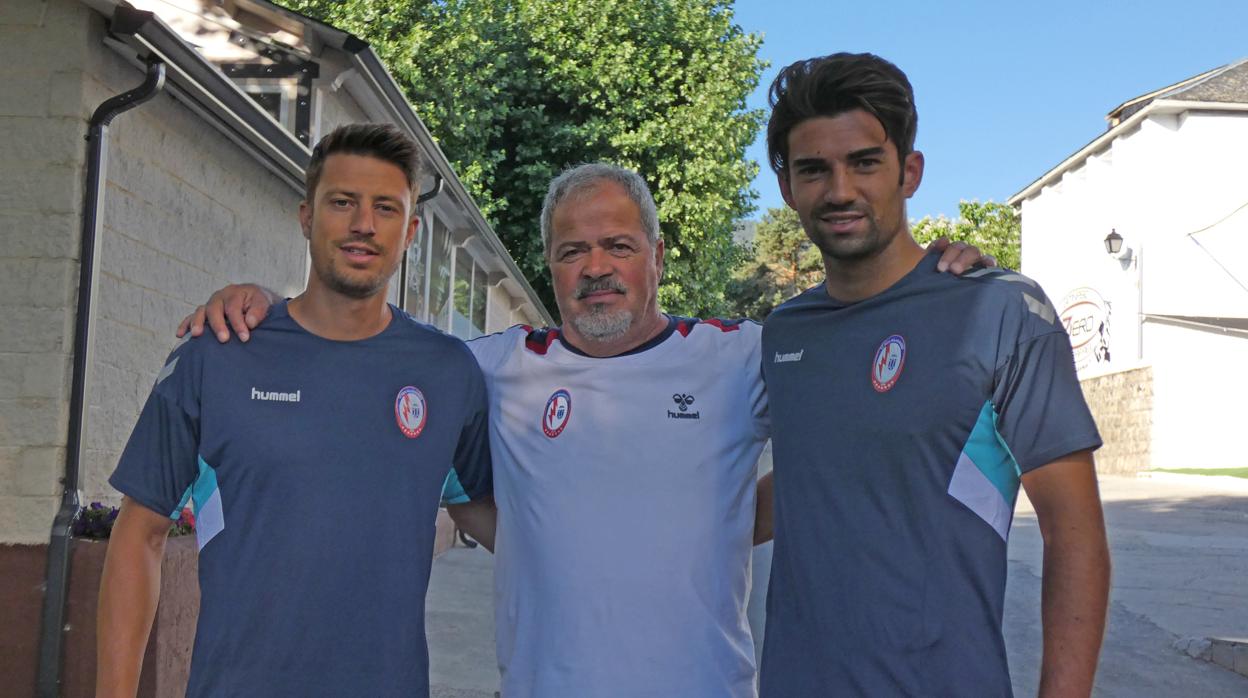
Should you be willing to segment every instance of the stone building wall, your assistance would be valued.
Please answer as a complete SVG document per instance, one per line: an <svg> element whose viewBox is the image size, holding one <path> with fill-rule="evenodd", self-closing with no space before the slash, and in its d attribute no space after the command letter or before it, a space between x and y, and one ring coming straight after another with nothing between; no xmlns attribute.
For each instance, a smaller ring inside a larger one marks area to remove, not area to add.
<svg viewBox="0 0 1248 698"><path fill-rule="evenodd" d="M82 95L87 35L96 29L92 13L74 0L3 0L0 9L0 155L0 317L0 543L46 543L59 499L58 477L64 464L79 253L79 235L87 111Z"/></svg>
<svg viewBox="0 0 1248 698"><path fill-rule="evenodd" d="M90 114L101 101L141 83L144 74L103 44L104 20L76 0L6 0L0 14L0 74L7 89L0 91L0 232L0 405L0 543L46 544L64 471L86 145L83 139ZM95 351L90 372L82 485L85 500L117 501L118 495L106 484L155 377L173 346L176 323L213 290L238 279L253 279L289 295L304 287L307 251L295 217L301 195L169 95L165 94L118 117L111 125L93 330Z"/></svg>
<svg viewBox="0 0 1248 698"><path fill-rule="evenodd" d="M99 303L94 313L96 338L92 380L88 387L87 449L82 473L85 499L114 501L119 497L107 482L157 375L176 341L173 332L179 320L218 288L238 280L253 280L291 296L303 288L306 272L306 245L296 218L300 194L170 96L164 95L117 118L111 131L103 234L99 268ZM89 41L91 53L86 93L91 103L133 86L140 73L97 40Z"/></svg>
<svg viewBox="0 0 1248 698"><path fill-rule="evenodd" d="M1154 392L1152 367L1144 367L1082 380L1081 385L1086 399L1096 420L1104 445L1095 455L1098 472L1104 474L1133 474L1151 467L1153 436L1153 400Z"/></svg>

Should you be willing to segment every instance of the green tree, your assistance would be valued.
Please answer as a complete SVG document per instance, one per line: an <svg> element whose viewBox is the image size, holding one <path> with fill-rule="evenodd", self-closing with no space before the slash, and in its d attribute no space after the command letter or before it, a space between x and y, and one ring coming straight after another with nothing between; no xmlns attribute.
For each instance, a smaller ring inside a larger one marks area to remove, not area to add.
<svg viewBox="0 0 1248 698"><path fill-rule="evenodd" d="M807 238L795 211L786 207L769 209L757 227L754 240L744 250L745 261L734 274L728 288L729 310L732 315L761 320L783 301L818 283L822 277L822 258L818 250Z"/></svg>
<svg viewBox="0 0 1248 698"><path fill-rule="evenodd" d="M1021 219L1017 211L1008 204L962 200L959 205L959 218L955 221L941 215L935 218L928 216L911 224L911 231L918 243L926 245L941 235L977 246L983 253L993 255L1001 267L1018 270L1020 262Z"/></svg>
<svg viewBox="0 0 1248 698"><path fill-rule="evenodd" d="M731 222L752 211L750 183L758 166L744 157L762 122L762 110L747 110L745 101L756 85L764 64L757 56L762 40L735 25L730 0L292 0L278 0L290 8L345 29L370 42L402 86L470 192L541 297L555 307L541 250L539 211L547 184L562 169L581 162L605 160L638 170L653 190L668 251L660 304L676 313L707 314L725 310L724 290L741 257L731 238Z"/></svg>

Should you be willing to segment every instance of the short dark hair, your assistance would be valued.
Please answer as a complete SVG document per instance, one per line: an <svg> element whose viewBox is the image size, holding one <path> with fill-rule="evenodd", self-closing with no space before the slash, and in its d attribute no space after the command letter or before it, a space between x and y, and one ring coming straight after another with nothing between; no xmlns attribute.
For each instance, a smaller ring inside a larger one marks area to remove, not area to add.
<svg viewBox="0 0 1248 698"><path fill-rule="evenodd" d="M860 108L876 117L897 149L900 162L913 150L918 120L912 87L905 74L892 63L873 54L836 53L831 55L798 61L782 69L770 87L769 99L772 111L767 130L769 165L780 176L788 169L788 136L792 129L804 120L817 117L832 117Z"/></svg>
<svg viewBox="0 0 1248 698"><path fill-rule="evenodd" d="M413 195L413 203L418 190L422 169L422 161L417 144L395 125L381 123L354 123L340 126L322 138L313 149L306 173L306 201L312 203L325 160L331 155L339 153L373 157L395 165L403 171Z"/></svg>

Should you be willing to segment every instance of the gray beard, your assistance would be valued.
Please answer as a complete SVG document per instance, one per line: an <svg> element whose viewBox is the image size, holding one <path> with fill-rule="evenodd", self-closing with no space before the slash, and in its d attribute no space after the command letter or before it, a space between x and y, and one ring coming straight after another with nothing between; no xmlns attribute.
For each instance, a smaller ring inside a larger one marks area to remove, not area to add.
<svg viewBox="0 0 1248 698"><path fill-rule="evenodd" d="M574 317L572 321L579 334L592 341L603 342L615 340L623 336L633 324L633 314L630 310L607 311L601 306L591 306L591 310L584 314Z"/></svg>

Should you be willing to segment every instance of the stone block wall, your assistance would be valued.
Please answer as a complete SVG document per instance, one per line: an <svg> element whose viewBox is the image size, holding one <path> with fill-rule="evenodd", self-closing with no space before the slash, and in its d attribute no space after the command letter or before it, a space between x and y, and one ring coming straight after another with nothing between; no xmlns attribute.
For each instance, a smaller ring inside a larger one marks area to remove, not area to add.
<svg viewBox="0 0 1248 698"><path fill-rule="evenodd" d="M1151 467L1153 435L1153 369L1149 366L1082 380L1081 385L1086 399L1096 421L1105 445L1095 454L1097 471L1103 474L1133 474Z"/></svg>
<svg viewBox="0 0 1248 698"><path fill-rule="evenodd" d="M74 0L5 0L0 5L0 135L0 487L0 543L46 543L58 503L66 437L79 251L79 231L85 156L86 109L82 96L87 37L95 28L92 13Z"/></svg>
<svg viewBox="0 0 1248 698"><path fill-rule="evenodd" d="M99 103L142 82L143 73L103 44L104 20L76 0L4 0L0 12L0 180L0 410L0 544L46 544L63 477L71 374L88 117ZM301 195L166 93L116 118L110 130L94 322L82 486L86 501L119 499L106 483L156 375L174 344L175 324L214 289L241 279L256 280L289 295L299 292L306 278L306 247L295 217Z"/></svg>
<svg viewBox="0 0 1248 698"><path fill-rule="evenodd" d="M167 94L117 118L111 130L101 249L98 265L99 299L95 316L95 351L89 390L83 489L86 500L116 501L119 496L107 483L157 375L176 341L174 334L177 322L218 288L239 280L253 280L291 296L301 291L306 278L306 244L295 218L301 195L200 118ZM93 104L141 81L141 73L93 36L84 91Z"/></svg>

